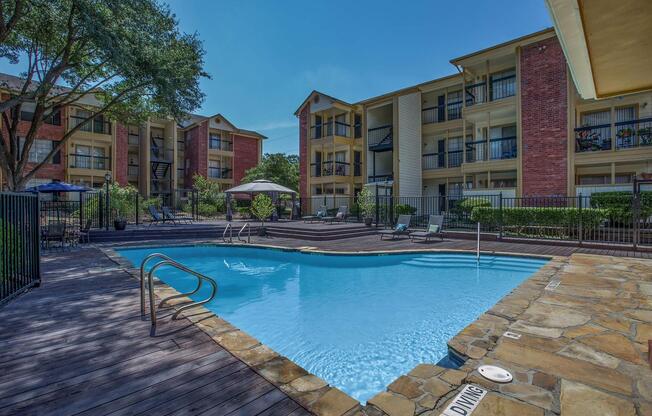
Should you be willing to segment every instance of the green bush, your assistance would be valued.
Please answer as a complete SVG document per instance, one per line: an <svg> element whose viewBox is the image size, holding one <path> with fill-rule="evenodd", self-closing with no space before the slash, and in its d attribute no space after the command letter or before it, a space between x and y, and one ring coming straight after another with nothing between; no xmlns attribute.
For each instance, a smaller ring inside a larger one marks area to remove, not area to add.
<svg viewBox="0 0 652 416"><path fill-rule="evenodd" d="M475 207L491 207L492 205L488 199L484 198L466 198L461 201L457 206L458 211L463 214L470 215Z"/></svg>
<svg viewBox="0 0 652 416"><path fill-rule="evenodd" d="M633 216L632 206L633 198L632 192L622 191L614 191L610 192L605 192L595 193L591 195L591 208L605 209L608 213L608 219L613 222L622 223L631 223ZM652 191L643 191L640 195L641 218L646 218L652 215Z"/></svg>
<svg viewBox="0 0 652 416"><path fill-rule="evenodd" d="M394 206L394 212L395 216L402 215L413 215L417 212L417 208L413 207L408 204L398 204Z"/></svg>
<svg viewBox="0 0 652 416"><path fill-rule="evenodd" d="M226 212L226 196L220 189L220 185L216 182L210 180L200 175L195 175L193 178L193 186L197 191L198 214L202 216L215 216Z"/></svg>
<svg viewBox="0 0 652 416"><path fill-rule="evenodd" d="M502 223L503 229L520 235L527 234L567 236L576 230L580 222L580 215L584 230L595 229L608 218L608 211L604 209L590 208L579 209L575 208L549 208L527 207L503 208L501 212L500 208L486 207L475 207L471 213L471 220L482 224L484 228L496 228Z"/></svg>

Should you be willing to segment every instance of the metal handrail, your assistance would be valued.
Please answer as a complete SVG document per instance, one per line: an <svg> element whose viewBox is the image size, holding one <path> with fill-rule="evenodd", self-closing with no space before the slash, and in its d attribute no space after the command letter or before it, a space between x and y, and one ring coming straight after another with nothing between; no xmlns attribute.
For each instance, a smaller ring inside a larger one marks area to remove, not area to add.
<svg viewBox="0 0 652 416"><path fill-rule="evenodd" d="M148 285L150 306L150 318L152 326L156 326L156 307L154 299L154 291L153 276L155 271L159 268L166 265L174 267L177 269L197 277L198 281L195 289L189 292L176 294L163 299L159 303L159 309L166 302L172 299L192 296L200 290L204 281L208 282L211 286L212 290L210 296L201 301L191 303L181 307L172 315L172 319L176 319L181 312L190 308L202 305L211 301L217 293L218 287L214 279L197 272L161 253L153 253L144 258L141 264L140 270L141 284L141 314L145 316L145 298L144 269L146 264L150 259L157 258L164 259L154 265L150 270L147 277L148 281Z"/></svg>
<svg viewBox="0 0 652 416"><path fill-rule="evenodd" d="M248 229L247 243L250 243L251 229L250 225L249 223L245 223L238 233L237 238L239 241L243 241L244 242L245 240L241 238L241 234L244 230L245 228L249 228Z"/></svg>
<svg viewBox="0 0 652 416"><path fill-rule="evenodd" d="M223 233L222 238L224 242L227 242L226 238L226 234L227 230L230 230L230 233L229 242L232 243L233 231L231 223L227 223L227 225L224 230Z"/></svg>

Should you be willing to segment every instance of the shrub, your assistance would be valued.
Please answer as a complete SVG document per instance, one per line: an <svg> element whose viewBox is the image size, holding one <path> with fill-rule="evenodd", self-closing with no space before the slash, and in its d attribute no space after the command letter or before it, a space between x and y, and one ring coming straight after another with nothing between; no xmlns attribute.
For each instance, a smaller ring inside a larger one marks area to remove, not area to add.
<svg viewBox="0 0 652 416"><path fill-rule="evenodd" d="M457 206L458 211L463 214L470 215L475 207L491 207L492 205L488 199L484 198L466 198L461 201Z"/></svg>
<svg viewBox="0 0 652 416"><path fill-rule="evenodd" d="M608 211L604 209L590 208L581 209L575 208L565 208L511 207L502 209L502 227L522 235L527 230L536 229L539 235L555 234L559 236L566 235L576 229L580 222L581 215L583 227L587 230L596 228L608 218ZM471 221L480 222L485 228L497 228L501 223L501 209L492 207L475 207L471 213Z"/></svg>
<svg viewBox="0 0 652 416"><path fill-rule="evenodd" d="M633 217L632 204L633 200L633 196L632 192L622 191L615 191L611 192L605 192L595 193L591 195L591 207L595 208L604 209L608 212L608 219L613 222L624 223L630 223ZM640 195L641 218L649 218L652 214L652 191L643 191Z"/></svg>
<svg viewBox="0 0 652 416"><path fill-rule="evenodd" d="M197 190L198 206L198 211L201 216L212 216L227 212L226 211L226 195L220 190L220 186L219 184L200 175L195 175L193 178L193 187Z"/></svg>
<svg viewBox="0 0 652 416"><path fill-rule="evenodd" d="M368 187L364 187L358 195L357 202L353 208L356 209L355 215L361 214L364 218L368 218L373 216L375 212L375 204L374 197L372 193Z"/></svg>
<svg viewBox="0 0 652 416"><path fill-rule="evenodd" d="M270 217L273 213L275 209L274 205L270 197L264 194L259 194L252 200L251 212L254 216L260 220L263 225L266 218Z"/></svg>
<svg viewBox="0 0 652 416"><path fill-rule="evenodd" d="M418 209L407 204L398 204L394 206L394 212L395 216L402 215L414 215Z"/></svg>

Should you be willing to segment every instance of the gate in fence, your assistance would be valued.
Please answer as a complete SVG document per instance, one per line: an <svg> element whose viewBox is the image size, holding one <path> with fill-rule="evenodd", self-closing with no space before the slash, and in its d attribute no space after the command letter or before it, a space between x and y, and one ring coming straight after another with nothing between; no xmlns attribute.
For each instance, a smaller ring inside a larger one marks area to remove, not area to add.
<svg viewBox="0 0 652 416"><path fill-rule="evenodd" d="M0 198L0 305L4 304L23 291L40 284L40 248L39 205L38 196L33 194L2 192Z"/></svg>

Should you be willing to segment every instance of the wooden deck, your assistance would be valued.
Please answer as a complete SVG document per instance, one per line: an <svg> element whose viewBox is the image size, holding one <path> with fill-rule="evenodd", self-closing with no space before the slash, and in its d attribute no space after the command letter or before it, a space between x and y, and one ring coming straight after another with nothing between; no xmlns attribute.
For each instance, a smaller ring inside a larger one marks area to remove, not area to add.
<svg viewBox="0 0 652 416"><path fill-rule="evenodd" d="M239 360L223 349L187 320L162 320L155 336L149 334L150 322L140 320L137 282L119 269L97 249L85 248L63 253L57 252L43 258L43 286L21 296L0 311L0 415L133 415L137 414L166 415L308 415L307 411Z"/></svg>

